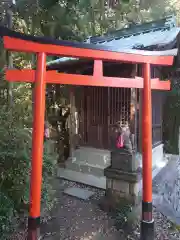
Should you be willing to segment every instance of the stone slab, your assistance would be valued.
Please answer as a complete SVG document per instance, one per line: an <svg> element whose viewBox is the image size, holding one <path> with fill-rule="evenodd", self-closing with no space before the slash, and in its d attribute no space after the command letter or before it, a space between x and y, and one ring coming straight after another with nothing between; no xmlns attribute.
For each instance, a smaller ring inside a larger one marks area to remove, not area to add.
<svg viewBox="0 0 180 240"><path fill-rule="evenodd" d="M177 216L177 215L174 211L171 205L169 204L165 201L164 201L162 196L155 194L153 194L153 204L159 212L160 212L165 216L166 216L168 220L169 220L177 225L180 225L180 216Z"/></svg>
<svg viewBox="0 0 180 240"><path fill-rule="evenodd" d="M76 187L69 187L71 188L66 188L64 191L64 193L69 195L75 197L85 200L87 200L94 195L94 192L90 191L89 190Z"/></svg>
<svg viewBox="0 0 180 240"><path fill-rule="evenodd" d="M157 209L164 215L176 224L180 226L180 160L179 156L172 156L168 163L154 179L153 182L153 194L154 192L153 202Z"/></svg>

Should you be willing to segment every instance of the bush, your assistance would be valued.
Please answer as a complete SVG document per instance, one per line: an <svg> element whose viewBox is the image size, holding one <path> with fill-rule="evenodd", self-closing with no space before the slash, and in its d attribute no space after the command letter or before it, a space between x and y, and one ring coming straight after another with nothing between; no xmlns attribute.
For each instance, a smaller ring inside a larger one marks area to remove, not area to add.
<svg viewBox="0 0 180 240"><path fill-rule="evenodd" d="M11 222L13 218L15 215L15 211L14 207L13 202L10 198L1 192L0 193L0 235L1 233L0 238L4 239L5 234L10 231Z"/></svg>
<svg viewBox="0 0 180 240"><path fill-rule="evenodd" d="M11 230L13 226L12 222L22 211L24 212L28 209L29 201L29 181L31 161L31 132L27 128L25 129L21 120L19 120L19 111L17 112L15 108L13 111L7 111L6 106L1 106L0 113L0 238L4 239L4 235ZM57 157L55 153L49 152L47 147L48 143L45 143L44 148L43 175L42 202L49 208L52 204L53 197L51 193L51 179L54 175L56 166L56 161Z"/></svg>

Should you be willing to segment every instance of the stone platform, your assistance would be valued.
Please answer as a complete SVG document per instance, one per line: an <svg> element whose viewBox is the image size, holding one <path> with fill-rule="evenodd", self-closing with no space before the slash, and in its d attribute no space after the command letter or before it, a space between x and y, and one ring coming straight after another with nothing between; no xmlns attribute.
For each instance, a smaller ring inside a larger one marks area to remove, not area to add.
<svg viewBox="0 0 180 240"><path fill-rule="evenodd" d="M58 177L65 179L92 186L103 189L106 189L106 178L104 175L104 169L105 169L110 166L111 162L110 161L110 152L111 151L92 148L84 147L82 147L74 151L73 156L73 157L68 159L65 164L65 168L59 168L58 173Z"/></svg>
<svg viewBox="0 0 180 240"><path fill-rule="evenodd" d="M79 149L75 150L72 157L67 160L65 164L65 168L58 168L58 177L68 180L80 183L103 189L106 189L106 178L103 171L111 165L110 152L111 151L98 149L87 147L80 147ZM155 177L161 169L165 166L167 161L164 161L162 147L164 145L160 145L152 150L153 154L153 177ZM141 174L142 164L141 155L137 153L136 161L139 161L139 171ZM142 182L141 175L139 175L138 188L140 192L142 186Z"/></svg>

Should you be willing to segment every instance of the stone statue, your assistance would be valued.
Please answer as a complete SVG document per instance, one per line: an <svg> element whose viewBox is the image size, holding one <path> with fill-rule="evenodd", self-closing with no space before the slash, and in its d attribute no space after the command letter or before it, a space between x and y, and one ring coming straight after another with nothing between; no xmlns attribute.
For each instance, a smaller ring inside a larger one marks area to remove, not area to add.
<svg viewBox="0 0 180 240"><path fill-rule="evenodd" d="M126 151L130 153L132 153L132 152L134 148L134 136L131 134L130 129L127 123L123 124L121 123L117 123L113 128L112 132L113 132L111 137L112 143L115 146L112 146L113 149L119 151Z"/></svg>
<svg viewBox="0 0 180 240"><path fill-rule="evenodd" d="M121 122L113 126L111 139L112 141L112 145L111 158L112 168L118 169L126 171L132 171L132 167L133 155L134 146L133 137L130 131L130 129L128 123L124 123L122 124Z"/></svg>

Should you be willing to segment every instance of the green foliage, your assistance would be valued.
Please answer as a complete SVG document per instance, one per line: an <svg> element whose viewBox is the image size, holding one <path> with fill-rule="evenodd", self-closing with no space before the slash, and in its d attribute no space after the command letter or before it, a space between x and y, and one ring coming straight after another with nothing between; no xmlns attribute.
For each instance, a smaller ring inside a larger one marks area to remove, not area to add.
<svg viewBox="0 0 180 240"><path fill-rule="evenodd" d="M13 202L8 196L1 192L0 193L0 239L4 239L4 237L9 230L10 230L10 226L12 225L12 220L15 215L16 212L15 211Z"/></svg>
<svg viewBox="0 0 180 240"><path fill-rule="evenodd" d="M15 17L16 28L20 28L24 32L32 34L49 36L62 39L75 40L81 40L89 36L96 35L100 35L104 33L109 29L115 29L124 27L129 21L138 22L138 14L140 13L139 4L136 4L135 0L130 1L126 0L116 1L116 4L108 4L109 1L103 0L70 0L65 0L56 1L58 0L48 1L50 0L31 1L31 3L27 0L17 0L17 11Z"/></svg>
<svg viewBox="0 0 180 240"><path fill-rule="evenodd" d="M29 129L25 129L23 125L23 119L21 119L20 113L19 109L17 112L17 106L12 110L8 111L6 106L1 106L0 111L0 198L0 235L5 234L7 230L11 229L12 222L19 213L28 209L29 201L29 181L30 177L31 155L31 132ZM44 148L43 178L42 201L47 208L51 207L53 198L51 188L50 181L55 173L57 155L48 149L48 143L45 143Z"/></svg>
<svg viewBox="0 0 180 240"><path fill-rule="evenodd" d="M180 117L180 113L179 115L180 109L180 89L179 78L177 77L172 77L171 82L171 91L166 93L166 101L164 105L163 130L163 139L165 144L164 147L166 152L169 153L174 154L178 154L179 152L178 145L179 137Z"/></svg>
<svg viewBox="0 0 180 240"><path fill-rule="evenodd" d="M40 0L39 3L41 7L47 10L53 6L58 3L58 0Z"/></svg>

